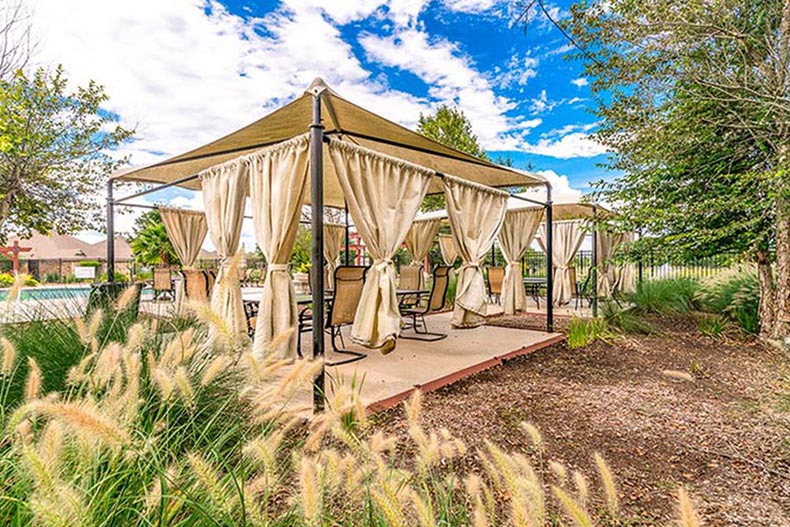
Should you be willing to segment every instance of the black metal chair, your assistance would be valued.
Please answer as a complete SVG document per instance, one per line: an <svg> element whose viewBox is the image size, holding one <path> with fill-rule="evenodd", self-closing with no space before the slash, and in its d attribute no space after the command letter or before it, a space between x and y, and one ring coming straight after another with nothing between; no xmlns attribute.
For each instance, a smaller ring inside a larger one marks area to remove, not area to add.
<svg viewBox="0 0 790 527"><path fill-rule="evenodd" d="M338 361L326 362L327 367L350 363L365 358L366 354L346 349L341 327L352 324L354 320L364 284L366 273L369 267L365 266L338 266L334 273L334 293L327 311L325 330L331 335L332 352L340 354L350 355L351 358ZM312 331L312 308L308 306L299 311L298 317L297 350L298 355L302 358L301 347L301 334Z"/></svg>
<svg viewBox="0 0 790 527"><path fill-rule="evenodd" d="M448 334L429 332L424 315L442 310L445 306L447 290L449 283L449 275L450 267L446 266L437 266L433 272L433 282L430 294L427 303L423 306L418 305L400 310L403 316L411 318L411 322L406 324L403 329L412 329L415 335L400 335L404 339L418 340L430 342L437 341L446 338Z"/></svg>
<svg viewBox="0 0 790 527"><path fill-rule="evenodd" d="M353 324L361 296L367 271L370 267L364 266L340 266L335 269L334 294L327 313L326 330L330 333L333 352L350 356L350 358L326 363L330 366L336 366L357 361L367 357L365 353L346 349L341 327ZM337 342L338 338L342 347L338 347Z"/></svg>

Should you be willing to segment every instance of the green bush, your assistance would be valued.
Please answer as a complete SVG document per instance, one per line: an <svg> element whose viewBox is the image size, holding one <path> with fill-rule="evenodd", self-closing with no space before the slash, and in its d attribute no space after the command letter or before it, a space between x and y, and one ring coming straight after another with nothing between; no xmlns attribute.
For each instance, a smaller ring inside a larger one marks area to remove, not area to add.
<svg viewBox="0 0 790 527"><path fill-rule="evenodd" d="M703 282L700 290L696 296L702 310L707 312L721 314L734 321L746 332L753 334L759 333L759 306L760 294L758 277L754 266L744 265L737 265Z"/></svg>
<svg viewBox="0 0 790 527"><path fill-rule="evenodd" d="M12 286L14 282L14 276L8 273L3 273L1 274L0 275L0 287L10 287Z"/></svg>
<svg viewBox="0 0 790 527"><path fill-rule="evenodd" d="M599 318L593 319L573 318L569 324L566 337L569 348L574 349L586 346L597 340L607 338L610 334L606 320Z"/></svg>
<svg viewBox="0 0 790 527"><path fill-rule="evenodd" d="M116 270L114 274L114 280L117 282L122 282L127 283L132 281L129 275L125 273ZM98 278L99 282L108 282L108 277L107 273L101 273Z"/></svg>
<svg viewBox="0 0 790 527"><path fill-rule="evenodd" d="M634 309L642 313L651 313L663 315L687 313L697 306L696 299L700 286L696 279L683 277L685 278L676 278L645 281L637 285L636 292L628 296L627 300L633 304Z"/></svg>
<svg viewBox="0 0 790 527"><path fill-rule="evenodd" d="M95 267L97 268L101 266L101 263L97 260L84 260L79 262L79 266L88 267Z"/></svg>
<svg viewBox="0 0 790 527"><path fill-rule="evenodd" d="M721 337L726 329L727 324L726 319L718 316L708 316L699 320L698 325L698 330L703 334L710 337L717 338Z"/></svg>
<svg viewBox="0 0 790 527"><path fill-rule="evenodd" d="M631 333L647 335L655 332L655 328L648 322L643 319L643 314L638 312L633 306L626 309L621 308L616 302L609 300L601 302L601 316L611 328L617 329L626 333Z"/></svg>

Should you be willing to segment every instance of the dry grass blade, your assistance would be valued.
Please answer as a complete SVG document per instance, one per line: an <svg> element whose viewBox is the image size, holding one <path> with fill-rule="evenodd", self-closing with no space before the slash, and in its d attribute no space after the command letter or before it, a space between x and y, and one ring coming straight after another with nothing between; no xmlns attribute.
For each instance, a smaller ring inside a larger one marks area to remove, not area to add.
<svg viewBox="0 0 790 527"><path fill-rule="evenodd" d="M552 486L552 491L557 498L565 512L577 527L593 527L593 522L584 506L572 498L560 488L556 486Z"/></svg>
<svg viewBox="0 0 790 527"><path fill-rule="evenodd" d="M28 356L28 373L25 386L25 400L29 402L34 400L40 397L42 385L42 373L37 363L34 358Z"/></svg>
<svg viewBox="0 0 790 527"><path fill-rule="evenodd" d="M619 513L619 500L613 475L607 463L599 452L594 453L594 458L597 469L603 485L607 504L607 508L610 514L615 518Z"/></svg>
<svg viewBox="0 0 790 527"><path fill-rule="evenodd" d="M7 376L11 374L16 360L16 350L12 343L4 337L0 339L3 350L2 367L2 375Z"/></svg>
<svg viewBox="0 0 790 527"><path fill-rule="evenodd" d="M99 440L111 447L118 447L129 443L130 439L126 431L114 420L101 412L86 400L81 402L56 403L44 403L36 407L41 414L58 420L73 431L83 433L89 438L94 438Z"/></svg>
<svg viewBox="0 0 790 527"><path fill-rule="evenodd" d="M678 487L678 499L679 519L678 523L679 527L700 527L701 523L693 504L692 501L684 487Z"/></svg>

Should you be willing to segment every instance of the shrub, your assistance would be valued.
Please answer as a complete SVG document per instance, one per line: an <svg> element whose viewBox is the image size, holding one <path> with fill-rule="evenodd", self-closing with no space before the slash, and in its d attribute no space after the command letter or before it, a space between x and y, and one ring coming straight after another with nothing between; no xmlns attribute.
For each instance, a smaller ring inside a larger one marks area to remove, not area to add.
<svg viewBox="0 0 790 527"><path fill-rule="evenodd" d="M744 265L737 265L703 282L697 296L699 304L703 310L713 313L721 314L734 321L746 332L754 334L759 333L759 281L754 266Z"/></svg>
<svg viewBox="0 0 790 527"><path fill-rule="evenodd" d="M643 319L643 314L637 311L633 306L626 309L621 308L617 303L611 300L606 300L601 303L601 315L610 328L614 328L622 331L626 333L631 333L647 335L655 332L655 328L648 322Z"/></svg>
<svg viewBox="0 0 790 527"><path fill-rule="evenodd" d="M9 273L4 273L0 274L0 287L11 287L14 283L15 280L13 275Z"/></svg>
<svg viewBox="0 0 790 527"><path fill-rule="evenodd" d="M627 300L632 303L635 309L640 312L664 315L687 313L696 307L696 296L700 287L697 279L683 278L664 279L645 281L637 285L636 292L628 296Z"/></svg>
<svg viewBox="0 0 790 527"><path fill-rule="evenodd" d="M46 283L61 283L62 279L60 275L57 273L47 273L44 279L45 284Z"/></svg>
<svg viewBox="0 0 790 527"><path fill-rule="evenodd" d="M117 282L121 282L128 283L132 281L130 275L126 273L116 270L114 274L114 280ZM98 278L99 282L108 282L108 277L107 272L100 274Z"/></svg>
<svg viewBox="0 0 790 527"><path fill-rule="evenodd" d="M698 322L698 330L703 334L710 337L717 338L722 336L726 328L727 323L724 318L717 316L708 316L700 319Z"/></svg>
<svg viewBox="0 0 790 527"><path fill-rule="evenodd" d="M574 349L583 347L588 345L599 339L604 339L610 334L605 320L601 318L592 319L580 318L573 318L569 324L566 337L569 348Z"/></svg>
<svg viewBox="0 0 790 527"><path fill-rule="evenodd" d="M557 461L545 460L541 432L528 422L520 425L540 462L534 465L522 452L510 453L490 442L474 453L483 469L464 474L458 470L468 465L466 444L446 431L428 431L421 425L419 392L404 406L409 429L407 439L371 432L355 381L336 384L327 404L328 410L303 427L298 413L285 405L304 387L309 389L318 363L299 361L283 373L284 364L257 359L248 352L206 346L205 333L192 329L165 337L146 322L132 329L125 343L96 344L95 323L80 331L89 353L68 374L69 385L57 398L45 396L40 383L44 370L31 361L24 402L0 420L8 434L0 451L0 477L4 483L4 499L0 500L0 523L11 525L271 525L315 526L320 525L384 526L389 525L557 525L561 516L579 525L622 524L615 476L601 455L594 454L595 479L570 470ZM13 370L20 361L6 345L3 364ZM689 499L683 493L683 511L693 510Z"/></svg>

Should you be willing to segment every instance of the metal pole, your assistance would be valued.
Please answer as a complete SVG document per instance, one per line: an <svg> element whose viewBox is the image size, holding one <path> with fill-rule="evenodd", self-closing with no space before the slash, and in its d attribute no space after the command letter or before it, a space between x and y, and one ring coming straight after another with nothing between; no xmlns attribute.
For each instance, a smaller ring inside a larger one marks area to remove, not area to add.
<svg viewBox="0 0 790 527"><path fill-rule="evenodd" d="M350 242L349 214L347 202L344 206L345 220L345 256L344 258L346 267L350 265L350 250L349 246Z"/></svg>
<svg viewBox="0 0 790 527"><path fill-rule="evenodd" d="M492 267L496 266L495 257L495 247L494 243L492 243L491 250L491 265Z"/></svg>
<svg viewBox="0 0 790 527"><path fill-rule="evenodd" d="M324 410L325 394L324 339L324 275L321 271L323 263L323 133L324 127L321 122L321 104L320 93L315 93L313 97L312 114L312 122L310 126L310 165L311 191L312 269L312 324L313 360L319 360L323 363L314 383L313 404L315 414Z"/></svg>
<svg viewBox="0 0 790 527"><path fill-rule="evenodd" d="M115 282L115 277L114 269L115 263L114 238L114 214L113 191L113 179L109 177L107 184L107 246L106 250L107 258L107 278L108 282Z"/></svg>
<svg viewBox="0 0 790 527"><path fill-rule="evenodd" d="M550 183L546 182L547 191L546 210L546 237L545 241L546 257L546 269L547 277L546 281L547 287L547 332L553 332L554 328L553 299L553 258L552 254L553 250L553 219L552 196L552 189Z"/></svg>
<svg viewBox="0 0 790 527"><path fill-rule="evenodd" d="M598 246L598 235L597 212L597 208L593 205L593 216L594 226L592 244L592 267L591 276L593 284L592 313L594 318L597 318L598 314L598 267L599 263Z"/></svg>

